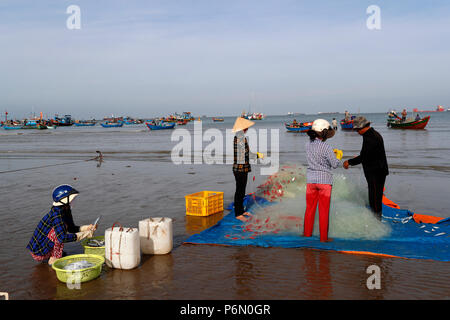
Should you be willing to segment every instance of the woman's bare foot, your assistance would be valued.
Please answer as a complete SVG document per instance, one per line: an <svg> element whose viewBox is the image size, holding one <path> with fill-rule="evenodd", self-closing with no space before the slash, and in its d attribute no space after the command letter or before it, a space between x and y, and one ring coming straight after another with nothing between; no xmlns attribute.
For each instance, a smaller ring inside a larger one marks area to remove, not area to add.
<svg viewBox="0 0 450 320"><path fill-rule="evenodd" d="M254 216L249 212L244 212L243 215L251 217Z"/></svg>
<svg viewBox="0 0 450 320"><path fill-rule="evenodd" d="M50 257L50 259L48 261L48 265L50 265L50 266L58 259L54 257Z"/></svg>
<svg viewBox="0 0 450 320"><path fill-rule="evenodd" d="M243 216L245 215L238 215L240 216L236 216L236 220L237 219L241 221L246 222L247 220L248 219Z"/></svg>

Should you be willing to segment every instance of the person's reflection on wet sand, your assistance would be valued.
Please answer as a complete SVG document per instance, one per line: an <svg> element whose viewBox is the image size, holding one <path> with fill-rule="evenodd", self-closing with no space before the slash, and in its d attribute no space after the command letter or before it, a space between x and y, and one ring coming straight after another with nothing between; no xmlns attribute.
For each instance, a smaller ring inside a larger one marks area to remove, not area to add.
<svg viewBox="0 0 450 320"><path fill-rule="evenodd" d="M56 291L56 287L59 281L56 279L56 275L54 270L47 263L43 262L35 265L31 274L30 280L31 286L27 291L29 299L37 299L42 300L51 299L55 297Z"/></svg>
<svg viewBox="0 0 450 320"><path fill-rule="evenodd" d="M306 299L327 299L331 298L333 291L332 284L332 280L330 272L330 258L328 252L308 249L302 250L304 258L304 268L307 288L301 288L304 294Z"/></svg>
<svg viewBox="0 0 450 320"><path fill-rule="evenodd" d="M240 250L238 250L236 254L234 254L232 258L234 259L236 268L235 276L235 288L236 299L248 299L249 297L253 297L256 295L253 291L251 283L254 278L254 267L250 260L248 252L248 248L243 248Z"/></svg>

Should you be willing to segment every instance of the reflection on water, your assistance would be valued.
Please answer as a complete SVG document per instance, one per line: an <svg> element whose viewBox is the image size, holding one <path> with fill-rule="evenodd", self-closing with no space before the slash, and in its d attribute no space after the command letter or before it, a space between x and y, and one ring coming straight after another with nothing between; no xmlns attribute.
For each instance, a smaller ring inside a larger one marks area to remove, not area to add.
<svg viewBox="0 0 450 320"><path fill-rule="evenodd" d="M330 260L329 255L324 252L319 252L317 253L307 249L304 253L304 266L305 278L304 287L299 287L299 290L303 292L306 295L307 299L326 299L331 298L333 290L332 287L330 269Z"/></svg>
<svg viewBox="0 0 450 320"><path fill-rule="evenodd" d="M215 225L216 224L223 218L224 214L225 213L221 212L206 217L186 215L186 232L189 234L195 234L200 232Z"/></svg>

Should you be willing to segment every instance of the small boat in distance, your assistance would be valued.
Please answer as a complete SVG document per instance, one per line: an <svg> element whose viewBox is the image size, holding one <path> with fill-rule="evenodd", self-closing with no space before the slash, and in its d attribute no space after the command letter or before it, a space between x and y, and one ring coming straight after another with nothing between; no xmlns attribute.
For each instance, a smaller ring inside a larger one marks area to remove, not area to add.
<svg viewBox="0 0 450 320"><path fill-rule="evenodd" d="M74 125L77 126L95 126L96 123L94 122L82 121L78 121L80 122L75 122Z"/></svg>
<svg viewBox="0 0 450 320"><path fill-rule="evenodd" d="M431 116L426 116L426 117L419 119L416 120L411 118L403 122L401 120L397 120L391 121L393 120L389 119L388 120L387 126L392 128L395 129L407 129L420 130L425 128L429 121L430 117Z"/></svg>
<svg viewBox="0 0 450 320"><path fill-rule="evenodd" d="M312 122L297 123L292 122L294 123L285 123L285 125L286 129L290 132L306 132L312 128Z"/></svg>
<svg viewBox="0 0 450 320"><path fill-rule="evenodd" d="M6 130L13 130L22 129L22 126L20 125L3 125L3 128Z"/></svg>
<svg viewBox="0 0 450 320"><path fill-rule="evenodd" d="M190 121L188 120L177 120L176 124L179 125L185 125Z"/></svg>
<svg viewBox="0 0 450 320"><path fill-rule="evenodd" d="M172 129L175 127L175 123L172 122L170 123L162 121L150 121L152 122L147 122L145 123L149 130L157 130Z"/></svg>
<svg viewBox="0 0 450 320"><path fill-rule="evenodd" d="M350 120L348 120L342 119L340 123L341 127L341 130L349 130L347 131L353 130L353 120L354 120L356 116L351 116Z"/></svg>
<svg viewBox="0 0 450 320"><path fill-rule="evenodd" d="M54 119L53 119L50 121L52 125L59 126L72 126L74 122L73 121L71 115L66 115L62 118L58 117L58 115L55 115Z"/></svg>
<svg viewBox="0 0 450 320"><path fill-rule="evenodd" d="M121 122L113 123L108 122L104 123L101 123L101 126L105 128L111 128L122 127L124 123L125 122Z"/></svg>
<svg viewBox="0 0 450 320"><path fill-rule="evenodd" d="M222 122L225 120L222 118L216 118L214 117L212 118L213 122Z"/></svg>
<svg viewBox="0 0 450 320"><path fill-rule="evenodd" d="M249 113L243 112L241 115L241 117L249 120L263 120L265 117L266 116L262 113Z"/></svg>

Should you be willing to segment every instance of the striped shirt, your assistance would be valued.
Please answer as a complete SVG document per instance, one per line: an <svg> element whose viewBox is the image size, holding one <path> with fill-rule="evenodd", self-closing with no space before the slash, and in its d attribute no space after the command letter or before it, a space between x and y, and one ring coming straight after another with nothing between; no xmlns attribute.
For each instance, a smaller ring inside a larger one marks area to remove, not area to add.
<svg viewBox="0 0 450 320"><path fill-rule="evenodd" d="M333 176L330 169L334 169L339 166L340 162L337 158L330 145L327 143L319 139L315 139L314 141L308 141L306 144L306 152L308 164L307 171L307 183L316 184L326 184L333 185Z"/></svg>

